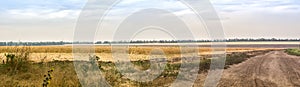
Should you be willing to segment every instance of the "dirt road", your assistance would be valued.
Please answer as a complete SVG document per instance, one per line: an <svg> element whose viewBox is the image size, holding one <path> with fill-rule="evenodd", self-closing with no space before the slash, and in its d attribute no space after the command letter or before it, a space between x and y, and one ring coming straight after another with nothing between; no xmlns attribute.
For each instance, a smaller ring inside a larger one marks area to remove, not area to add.
<svg viewBox="0 0 300 87"><path fill-rule="evenodd" d="M260 55L252 58L242 63L235 65L228 69L224 70L224 72L221 80L218 85L220 87L300 87L300 57L292 56L287 54L282 51L273 51L264 55Z"/></svg>

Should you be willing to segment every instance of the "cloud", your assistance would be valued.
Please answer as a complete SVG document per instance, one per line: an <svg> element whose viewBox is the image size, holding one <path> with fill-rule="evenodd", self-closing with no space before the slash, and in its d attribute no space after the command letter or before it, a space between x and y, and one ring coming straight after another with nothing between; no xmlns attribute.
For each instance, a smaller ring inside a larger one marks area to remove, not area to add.
<svg viewBox="0 0 300 87"><path fill-rule="evenodd" d="M266 11L278 13L283 12L293 12L300 11L300 1L296 0L211 0L213 5L214 5L217 10L221 12L219 13L230 13L235 12L252 11Z"/></svg>
<svg viewBox="0 0 300 87"><path fill-rule="evenodd" d="M300 26L296 23L299 23L300 18L299 13L300 15L300 1L292 0L212 0L212 2L220 16L228 18L228 20L222 20L227 37L236 38L236 37L243 38L263 38L261 37L270 38L296 38L300 36L296 33L300 33L298 29L300 28Z"/></svg>
<svg viewBox="0 0 300 87"><path fill-rule="evenodd" d="M85 3L87 1L83 0L40 0L28 0L24 1L20 0L10 0L8 1L2 1L0 5L1 9L2 7L0 14L10 15L9 17L13 18L22 19L46 19L65 18L70 18L74 19L78 16L81 9Z"/></svg>
<svg viewBox="0 0 300 87"><path fill-rule="evenodd" d="M44 10L36 9L14 9L10 10L7 10L7 13L12 16L9 16L17 19L30 19L34 18L35 19L49 19L66 18L73 19L77 18L80 12L80 10L65 10L49 9L42 9Z"/></svg>
<svg viewBox="0 0 300 87"><path fill-rule="evenodd" d="M0 24L1 32L4 32L8 34L0 34L0 37L6 37L5 40L15 39L17 38L7 37L7 35L24 30L29 31L34 31L34 33L27 32L23 34L25 36L17 36L29 39L36 39L34 40L42 39L71 38L76 21L81 11L87 0L13 0L5 0L0 2ZM237 37L247 35L250 37L258 37L266 35L272 36L293 37L300 36L295 33L300 33L296 29L300 28L296 23L299 23L300 5L300 0L211 0L212 4L219 14L224 26L226 32L232 37ZM196 18L191 16L194 13L183 4L179 2L181 0L121 0L121 2L113 7L109 12L105 20L113 20L111 21L105 21L105 24L109 26L104 30L103 35L107 32L113 32L112 30L118 22L114 22L113 19L118 21L123 19L135 12L140 11L146 8L158 8L167 10L183 18L187 18L189 20ZM99 11L98 7L100 2L96 2L88 9L84 9L92 14L96 11ZM87 18L94 19L98 18L100 15L88 15ZM275 34L270 34L268 33L272 28ZM285 36L282 34L289 34L287 33L292 32L291 36ZM191 23L190 25L199 25ZM40 39L36 37L40 35ZM279 29L284 29L284 31Z"/></svg>
<svg viewBox="0 0 300 87"><path fill-rule="evenodd" d="M162 9L170 12L176 15L180 16L184 16L190 15L195 13L184 4L177 0L168 0L164 1L158 0L137 0L139 1L133 0L123 0L117 4L113 7L111 8L107 15L105 19L110 20L121 20L128 16L133 14L134 13L142 10L151 8L158 9ZM149 13L151 13L150 11Z"/></svg>
<svg viewBox="0 0 300 87"><path fill-rule="evenodd" d="M0 6L0 28L1 28L0 32L2 32L0 35L0 40L11 41L25 40L30 41L34 41L57 40L72 40L73 30L76 23L76 20L82 8L86 1L84 0L25 0L27 1L19 0L4 0L6 1L1 1Z"/></svg>

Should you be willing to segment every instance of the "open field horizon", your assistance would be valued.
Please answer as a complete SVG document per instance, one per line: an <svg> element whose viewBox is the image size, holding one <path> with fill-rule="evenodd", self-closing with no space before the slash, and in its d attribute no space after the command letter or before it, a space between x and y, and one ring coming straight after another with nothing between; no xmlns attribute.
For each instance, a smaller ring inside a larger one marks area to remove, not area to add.
<svg viewBox="0 0 300 87"><path fill-rule="evenodd" d="M1 0L0 6L0 87L170 87L288 87L300 87L300 0Z"/></svg>
<svg viewBox="0 0 300 87"><path fill-rule="evenodd" d="M6 60L3 58L5 58L4 54L7 53L13 53L16 49L24 47L29 48L31 53L29 61L30 60L35 62L39 62L43 61L47 62L52 61L67 61L65 60L72 61L73 59L73 46L67 46L63 45L65 46L0 46L0 60ZM130 45L127 52L129 57L132 61L144 60L148 60L150 54L152 50L157 49L161 49L164 53L168 59L176 58L180 58L181 54L185 54L187 53L181 53L180 48L181 50L180 46L172 45L151 45L145 46L147 45ZM239 44L247 46L249 47L239 46L241 45L235 43L234 46L236 47L225 47L220 49L222 49L228 54L235 52L239 52L256 51L263 50L282 49L286 49L278 47L278 45L282 46L286 46L286 43L279 44L275 44L277 45L277 47L271 48L273 47L251 47L254 45L245 45L245 43L241 43ZM100 61L113 61L112 54L112 46L102 46L96 45L94 46L95 50L94 56L95 55L100 57ZM206 56L214 54L218 54L218 52L216 51L212 52L213 48L209 47L203 47L199 44L198 50L199 56ZM262 42L257 42L259 43L255 43L255 44L259 44ZM123 49L125 48L121 48L119 49ZM294 44L296 43L291 43Z"/></svg>

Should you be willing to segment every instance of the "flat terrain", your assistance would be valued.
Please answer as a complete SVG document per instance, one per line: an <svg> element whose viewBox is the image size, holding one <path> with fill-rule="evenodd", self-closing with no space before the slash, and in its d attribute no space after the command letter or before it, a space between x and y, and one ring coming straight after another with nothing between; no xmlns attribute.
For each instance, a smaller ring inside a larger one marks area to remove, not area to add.
<svg viewBox="0 0 300 87"><path fill-rule="evenodd" d="M225 49L227 50L226 68L218 85L220 87L300 87L300 56L287 55L282 48L265 48L261 47L255 48L248 47L232 48L229 47ZM80 86L74 67L72 60L72 46L33 46L29 47L31 52L28 58L31 62L25 63L19 68L15 68L11 65L0 62L0 86L4 86L8 87L15 86L40 86L43 82L44 76L50 68L54 68L53 76L54 78L51 82L50 86L56 87L57 86L63 86L67 87L72 86ZM178 63L172 63L176 60L180 58L180 48L172 46L161 46L155 47L163 50L168 58L175 60L170 62L163 73L157 79L150 83L142 83L131 81L121 75L116 69L111 57L111 46L96 46L96 53L95 55L100 57L100 61L98 63L99 69L103 70L103 75L113 87L143 86L169 86L177 76L179 67ZM133 46L128 49L129 56L138 69L145 70L150 66L148 55L155 46ZM207 75L207 71L210 66L211 49L207 47L201 47L199 50L201 60L199 76L194 86L199 87L203 86L204 81ZM7 60L3 53L14 53L18 47L0 47L0 60ZM128 69L128 73L130 73L131 69Z"/></svg>
<svg viewBox="0 0 300 87"><path fill-rule="evenodd" d="M40 61L47 62L56 60L59 61L63 61L67 60L72 61L73 59L72 46L28 46L30 47L25 47L29 49L30 49L31 52L29 60L36 62L42 62ZM128 51L129 57L132 61L143 60L149 60L149 55L153 49L162 49L168 59L176 58L181 57L180 48L181 47L175 46L157 46L159 47L153 46L130 46ZM100 57L100 61L113 61L112 54L112 50L111 46L95 46L95 55ZM13 53L18 49L22 48L23 47L5 46L0 46L0 61L5 60L6 60L4 54L7 53ZM252 48L246 47L248 48L226 48L226 52L228 53L235 52L242 52L259 50L278 49L282 49L280 48ZM208 47L199 47L198 53L202 56L208 55L212 54L212 49Z"/></svg>
<svg viewBox="0 0 300 87"><path fill-rule="evenodd" d="M220 87L299 87L300 85L300 57L289 55L285 53L282 51L272 51L268 53L251 58L248 60L242 63L235 65L231 66L231 68L224 70L223 76L221 80L218 85Z"/></svg>

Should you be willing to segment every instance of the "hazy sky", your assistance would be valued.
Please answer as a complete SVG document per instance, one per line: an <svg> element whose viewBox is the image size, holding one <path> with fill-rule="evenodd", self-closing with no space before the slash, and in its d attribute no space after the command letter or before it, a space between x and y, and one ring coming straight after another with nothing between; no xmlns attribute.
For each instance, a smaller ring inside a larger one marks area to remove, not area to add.
<svg viewBox="0 0 300 87"><path fill-rule="evenodd" d="M79 14L87 1L85 0L2 0L0 3L0 40L5 41L50 41L54 40L56 41L61 40L72 41L74 31ZM220 17L225 32L226 38L278 38L300 38L300 0L211 0L212 3ZM185 9L184 5L182 5L175 0L166 0L167 2L163 3L151 4L147 3L147 0L140 0L137 2L134 0L123 0L120 4L115 6L108 14L105 29L99 30L97 38L101 40L107 40L111 39L115 26L116 21L121 19L131 11L134 12L146 7L158 7L164 9L169 9L181 18L186 19L190 19L194 18L190 9ZM141 33L135 37L138 39L168 39L169 37L167 34L159 31L150 30ZM200 30L192 30L198 39L207 38L208 36L204 30L198 29ZM197 25L197 23L190 23L190 26Z"/></svg>

